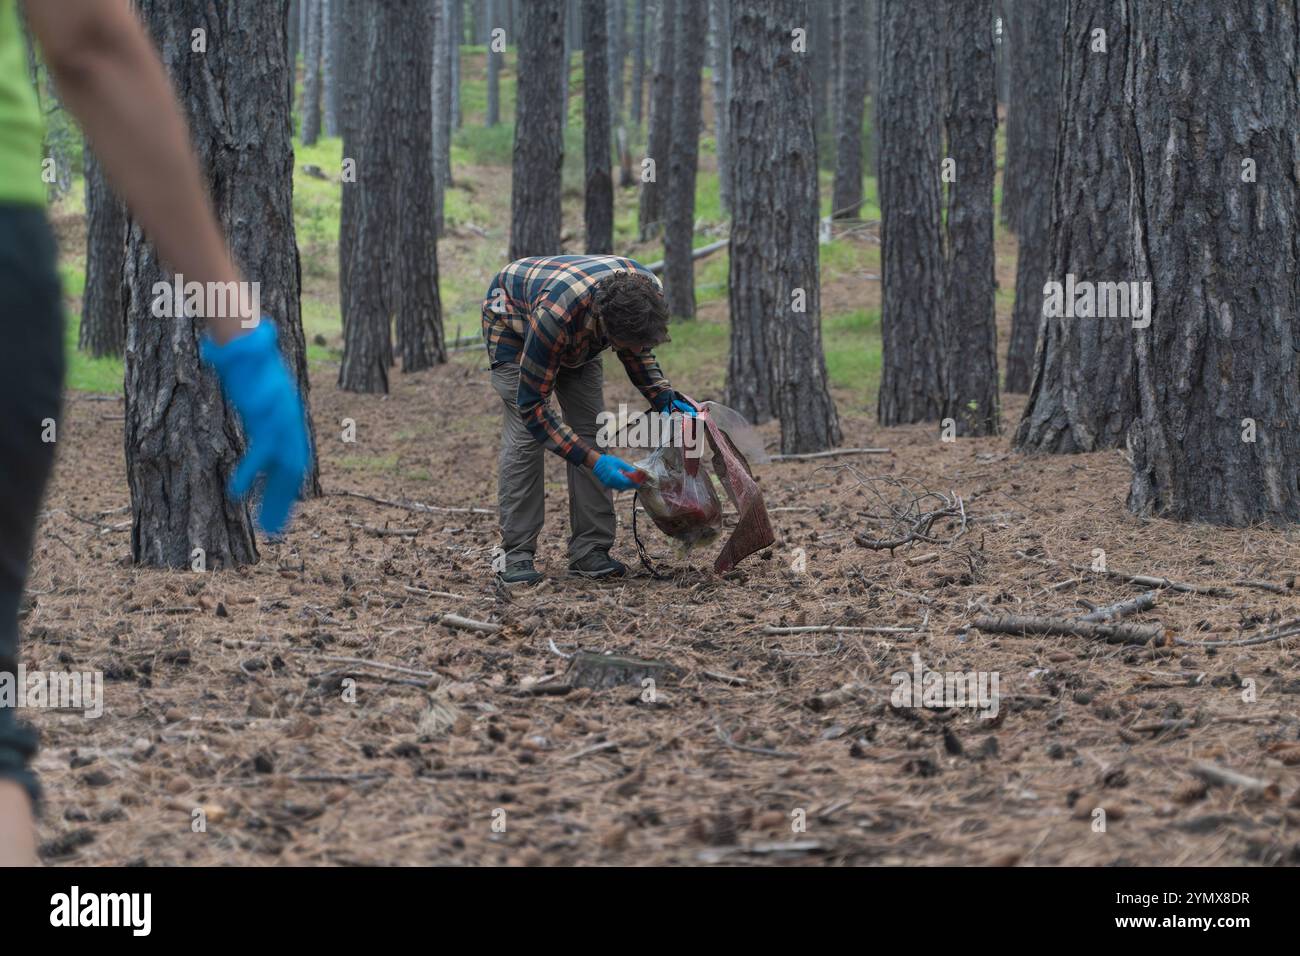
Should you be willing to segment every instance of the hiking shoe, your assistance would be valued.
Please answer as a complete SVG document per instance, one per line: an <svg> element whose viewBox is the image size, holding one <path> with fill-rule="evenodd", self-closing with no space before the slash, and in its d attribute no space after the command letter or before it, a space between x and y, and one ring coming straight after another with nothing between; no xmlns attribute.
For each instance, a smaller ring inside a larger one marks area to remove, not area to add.
<svg viewBox="0 0 1300 956"><path fill-rule="evenodd" d="M506 570L498 575L499 579L506 584L523 584L528 585L538 583L543 577L542 573L536 570L532 560L526 558L514 561L507 565Z"/></svg>
<svg viewBox="0 0 1300 956"><path fill-rule="evenodd" d="M579 560L570 562L569 567L570 573L590 578L618 577L624 575L627 569L625 565L610 556L607 550L601 549L595 549Z"/></svg>

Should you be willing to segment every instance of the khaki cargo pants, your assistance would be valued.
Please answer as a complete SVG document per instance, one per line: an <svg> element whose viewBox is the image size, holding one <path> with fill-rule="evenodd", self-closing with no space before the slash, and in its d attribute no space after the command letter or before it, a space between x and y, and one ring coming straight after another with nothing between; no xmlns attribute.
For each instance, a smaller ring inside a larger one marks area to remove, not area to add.
<svg viewBox="0 0 1300 956"><path fill-rule="evenodd" d="M533 559L544 520L544 457L551 453L531 435L521 417L516 402L520 370L517 363L505 363L491 369L492 384L504 403L502 443L499 464L498 491L499 519L507 565L523 558ZM610 549L615 541L616 521L611 492L602 486L589 468L567 464L567 478L570 520L569 561L579 560L595 549ZM595 447L598 414L603 408L603 367L599 357L577 368L560 368L554 388L565 422L583 439Z"/></svg>

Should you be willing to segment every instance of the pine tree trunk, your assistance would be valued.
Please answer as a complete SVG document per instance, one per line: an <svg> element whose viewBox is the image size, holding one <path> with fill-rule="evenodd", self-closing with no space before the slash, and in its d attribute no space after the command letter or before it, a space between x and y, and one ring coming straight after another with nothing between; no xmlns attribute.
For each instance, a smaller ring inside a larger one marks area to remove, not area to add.
<svg viewBox="0 0 1300 956"><path fill-rule="evenodd" d="M487 52L487 99L485 125L493 128L500 123L500 73L504 52L497 52L493 47L496 41L491 32L499 28L505 29L505 23L501 11L501 0L486 0L486 14L488 27Z"/></svg>
<svg viewBox="0 0 1300 956"><path fill-rule="evenodd" d="M1148 327L1135 329L1139 414L1128 437L1134 468L1128 506L1138 514L1243 527L1256 523L1294 524L1300 517L1300 361L1296 347L1300 314L1300 20L1296 5L1252 0L1223 0L1214 4L1130 0L1125 28L1132 39L1126 76L1130 110L1121 149L1136 182L1128 232L1140 239L1135 279L1152 284L1154 306Z"/></svg>
<svg viewBox="0 0 1300 956"><path fill-rule="evenodd" d="M828 0L811 4L805 3L804 21L807 25L807 51L804 55L809 58L810 65L815 126L818 141L819 157L824 154L828 140L831 106L828 94L830 84L831 64L833 60Z"/></svg>
<svg viewBox="0 0 1300 956"><path fill-rule="evenodd" d="M670 316L680 319L694 319L695 303L693 248L699 131L701 116L701 75L704 63L706 37L701 25L707 23L707 0L676 0L674 101L671 113L670 148L664 195L665 248L664 289Z"/></svg>
<svg viewBox="0 0 1300 956"><path fill-rule="evenodd" d="M295 103L296 75L298 58L302 51L302 43L300 26L301 16L301 4L304 0L290 0L288 19L288 56L289 72L288 81L289 101L291 105Z"/></svg>
<svg viewBox="0 0 1300 956"><path fill-rule="evenodd" d="M840 218L858 218L863 200L863 146L862 135L867 85L867 24L865 0L844 0L841 77L842 81L836 147L836 160L831 209Z"/></svg>
<svg viewBox="0 0 1300 956"><path fill-rule="evenodd" d="M339 102L340 134L342 138L343 176L341 191L339 245L339 297L343 326L347 325L349 303L349 273L352 251L358 230L358 206L361 187L356 179L349 179L349 167L354 174L358 168L359 129L364 90L364 72L366 61L367 15L363 5L366 0L332 0L341 8L340 21L339 71L342 76L363 79L341 84Z"/></svg>
<svg viewBox="0 0 1300 956"><path fill-rule="evenodd" d="M453 131L462 128L461 98L461 47L464 36L464 8L462 0L451 0L451 18L449 35L450 93L450 126Z"/></svg>
<svg viewBox="0 0 1300 956"><path fill-rule="evenodd" d="M322 0L322 43L321 66L323 93L323 104L322 117L325 137L335 137L339 136L338 107L339 98L338 61L342 3L337 0Z"/></svg>
<svg viewBox="0 0 1300 956"><path fill-rule="evenodd" d="M731 339L726 402L756 424L776 415L781 419L781 447L785 454L821 450L837 445L841 437L836 411L828 389L820 332L818 190L814 119L808 60L791 49L790 24L801 22L805 0L737 0L732 5L733 83L729 125L734 132L732 161L737 183L746 183L745 199L733 211L729 264Z"/></svg>
<svg viewBox="0 0 1300 956"><path fill-rule="evenodd" d="M391 291L395 285L388 251L394 247L398 218L396 168L398 153L397 138L406 127L400 70L402 65L400 34L410 27L402 21L406 10L396 3L365 4L366 32L364 68L360 73L364 83L355 130L357 167L355 236L351 244L348 272L344 350L339 377L339 387L346 391L387 394L388 370L393 360Z"/></svg>
<svg viewBox="0 0 1300 956"><path fill-rule="evenodd" d="M1046 281L1067 284L1069 275L1085 283L1128 282L1135 276L1134 237L1127 227L1131 188L1122 148L1128 130L1124 98L1125 66L1130 55L1123 8L1108 0L1070 0L1062 14L1064 43L1059 102L1065 107L1058 128ZM1023 451L1051 453L1085 452L1121 446L1136 411L1132 322L1121 317L1050 317L1044 312L1040 322L1030 397L1016 435L1016 446ZM1095 30L1105 30L1107 53L1093 52Z"/></svg>
<svg viewBox="0 0 1300 956"><path fill-rule="evenodd" d="M604 0L584 0L583 26L585 186L585 208L586 252L593 254L611 254L613 250L613 184L611 166L611 138L606 31L607 23Z"/></svg>
<svg viewBox="0 0 1300 956"><path fill-rule="evenodd" d="M606 17L609 109L610 113L610 129L620 128L623 122L624 76L626 53L625 30L625 8L626 0L607 0L604 13Z"/></svg>
<svg viewBox="0 0 1300 956"><path fill-rule="evenodd" d="M433 52L433 138L436 176L435 215L437 235L442 236L445 231L445 193L452 187L451 158L453 74L450 29L452 21L451 7L456 0L431 0L435 7L435 28L437 40Z"/></svg>
<svg viewBox="0 0 1300 956"><path fill-rule="evenodd" d="M634 20L630 115L632 124L639 129L641 125L644 102L644 80L646 60L647 26L648 8L653 6L656 0L635 0L635 13Z"/></svg>
<svg viewBox="0 0 1300 956"><path fill-rule="evenodd" d="M292 213L293 132L284 91L287 80L287 2L236 0L200 8L179 0L138 0L137 7L159 48L191 127L193 141L219 218L246 280L259 283L262 310L276 321L281 349L307 400L305 346L299 309L299 265ZM244 446L235 414L225 406L216 377L198 362L199 321L157 318L153 313L155 283L169 280L137 223L129 222L126 254L125 449L133 516L132 551L137 564L188 569L195 548L202 548L207 569L252 562L258 559L247 505L228 500L224 490ZM190 54L191 30L206 30L207 52ZM319 491L314 461L306 489Z"/></svg>
<svg viewBox="0 0 1300 956"><path fill-rule="evenodd" d="M867 36L867 83L870 118L868 126L868 135L866 167L869 175L879 178L879 132L877 102L880 83L880 33L879 0L866 0Z"/></svg>
<svg viewBox="0 0 1300 956"><path fill-rule="evenodd" d="M643 170L639 207L639 232L641 241L647 241L662 233L663 195L662 181L670 158L672 119L674 96L674 52L675 44L676 0L658 0L658 16L655 30L649 31L649 35L657 37L657 49L650 92L648 123L647 158L653 162L652 171Z"/></svg>
<svg viewBox="0 0 1300 956"><path fill-rule="evenodd" d="M396 37L401 46L397 76L407 124L395 141L398 214L394 301L403 373L417 371L447 360L438 285L437 239L435 225L435 194L436 184L432 144L432 81L433 45L436 41L433 5L426 0L386 0L401 6L406 26Z"/></svg>
<svg viewBox="0 0 1300 956"><path fill-rule="evenodd" d="M1059 75L1052 70L1053 62L1037 59L1036 55L1043 53L1053 39L1059 44L1059 37L1044 37L1031 34L1030 18L1034 15L1029 8L1037 4L1038 0L1023 0L1016 10L1018 21L1010 18L1008 0L998 0L1002 26L998 51L999 83L1004 72L1015 77L1006 102L1007 122L1002 197L999 213L1001 223L1018 235L1020 231L1020 209L1024 204L1021 181L1023 164L1027 161L1029 151L1042 147L1029 138L1025 112L1028 107L1029 90L1023 84L1027 81L1041 87L1048 86L1055 90L1059 87ZM1055 135L1050 135L1051 147L1055 146ZM1060 8L1060 0L1056 0L1053 7Z"/></svg>
<svg viewBox="0 0 1300 956"><path fill-rule="evenodd" d="M947 80L945 125L948 157L954 161L954 179L948 184L945 224L947 271L945 296L948 366L944 376L948 396L943 417L952 419L958 436L996 435L1000 431L995 310L993 189L996 167L995 139L997 112L993 34L993 0L944 0L941 10L946 29Z"/></svg>
<svg viewBox="0 0 1300 956"><path fill-rule="evenodd" d="M562 68L560 78L560 86L559 93L562 106L562 128L567 130L569 119L570 77L572 66L571 60L573 47L571 32L574 19L574 0L566 0L567 6L565 17L566 25L563 36Z"/></svg>
<svg viewBox="0 0 1300 956"><path fill-rule="evenodd" d="M517 75L528 80L518 84L512 174L510 259L560 253L563 140L563 102L557 98L563 68L565 0L532 0L520 6L521 23Z"/></svg>
<svg viewBox="0 0 1300 956"><path fill-rule="evenodd" d="M1006 392L1025 393L1031 388L1035 348L1043 309L1043 289L1047 276L1054 167L1059 111L1062 9L1058 0L1021 0L1016 11L1020 19L1011 60L1013 79L1009 123L1019 123L1024 134L1020 144L1017 228L1019 236L1015 298L1004 385ZM1007 193L1004 185L1003 208L1006 212Z"/></svg>
<svg viewBox="0 0 1300 956"><path fill-rule="evenodd" d="M312 146L318 141L321 128L321 65L324 31L323 7L327 0L304 0L309 6L307 35L304 62L303 104L301 114L301 141L303 146Z"/></svg>
<svg viewBox="0 0 1300 956"><path fill-rule="evenodd" d="M126 209L113 192L105 174L87 142L83 147L86 212L86 259L85 282L78 348L95 357L122 355L125 336L123 291L123 267L126 237Z"/></svg>
<svg viewBox="0 0 1300 956"><path fill-rule="evenodd" d="M728 121L730 93L731 29L731 0L709 0L710 63L712 75L714 112L715 116L715 149L719 180L720 201L724 212L730 212L732 205L732 183L730 173L730 133Z"/></svg>
<svg viewBox="0 0 1300 956"><path fill-rule="evenodd" d="M885 426L940 420L948 397L943 373L947 352L943 298L945 268L941 236L942 190L940 176L941 112L939 75L942 67L939 18L919 17L909 0L879 0L881 65L878 104L880 155L879 193L882 212L882 372L878 406L878 420Z"/></svg>

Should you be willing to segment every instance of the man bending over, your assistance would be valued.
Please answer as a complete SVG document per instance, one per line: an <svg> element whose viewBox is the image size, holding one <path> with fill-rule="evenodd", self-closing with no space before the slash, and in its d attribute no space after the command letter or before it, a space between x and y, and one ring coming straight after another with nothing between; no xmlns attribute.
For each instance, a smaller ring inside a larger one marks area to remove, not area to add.
<svg viewBox="0 0 1300 956"><path fill-rule="evenodd" d="M651 349L668 339L668 315L660 283L650 270L631 259L609 256L563 255L522 259L507 265L492 281L483 305L483 333L491 364L493 385L505 404L498 484L500 523L506 560L502 579L508 583L534 583L542 578L533 561L544 518L544 447L566 459L570 517L569 572L593 578L623 575L626 566L610 556L616 524L611 491L633 489L632 466L595 448L598 414L603 408L603 350L613 347L635 386L657 412L695 411L677 396L662 373ZM548 402L553 391L559 402L562 418Z"/></svg>

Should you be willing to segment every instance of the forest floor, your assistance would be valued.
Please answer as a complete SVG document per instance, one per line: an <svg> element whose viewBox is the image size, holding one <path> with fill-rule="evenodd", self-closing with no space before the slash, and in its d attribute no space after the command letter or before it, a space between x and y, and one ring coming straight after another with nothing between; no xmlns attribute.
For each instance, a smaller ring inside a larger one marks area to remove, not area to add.
<svg viewBox="0 0 1300 956"><path fill-rule="evenodd" d="M878 248L862 233L824 247L823 316L845 446L888 447L889 454L755 466L778 539L724 579L712 574L713 547L682 557L652 528L645 537L667 579L653 579L637 565L629 528L630 495L618 495L619 554L634 571L626 580L595 582L565 577L566 510L562 462L548 459L542 585L499 594L490 576L500 409L477 347L426 373L393 373L388 397L343 394L335 386L339 338L328 252L303 243L314 408L325 496L305 502L284 544L261 543L262 562L236 571L164 572L131 566L120 398L72 390L35 555L22 660L31 668L104 672L104 716L40 711L44 860L85 864L1271 864L1300 862L1300 658L1292 640L1223 649L1118 646L1076 637L988 633L969 627L981 613L1073 616L1144 590L1111 575L1042 566L1034 557L1090 566L1102 548L1109 570L1224 588L1218 595L1161 590L1155 609L1128 619L1194 641L1246 638L1300 613L1293 531L1233 530L1137 519L1124 509L1129 469L1120 452L1026 459L1009 447L1023 397L1006 398L1002 437L941 442L934 426L878 428L873 409L879 342ZM508 189L501 166L467 163L458 170L458 202L477 202L440 246L449 332L475 333L474 298L504 254ZM870 502L849 468L961 497L967 524L953 541L874 552L854 543ZM661 355L668 376L697 399L721 399L727 330L725 293L702 292L700 314ZM925 670L997 675L999 711L893 707L894 674L912 672L917 654ZM665 662L652 702L638 684L552 693L579 648ZM1001 341L1014 282L1014 238L999 239ZM1258 789L1200 783L1196 765L1210 762L1266 782ZM910 631L770 634L767 626L905 627ZM607 404L638 403L616 365L607 369ZM447 613L502 625L489 635L437 623ZM79 254L76 212L59 221L67 263ZM345 493L450 509L419 514ZM701 289L717 278L716 259L699 264ZM357 421L356 443L341 441L342 418ZM581 222L574 195L567 196L566 222ZM1274 582L1277 592L1237 584L1249 578ZM646 260L653 248L620 244Z"/></svg>

